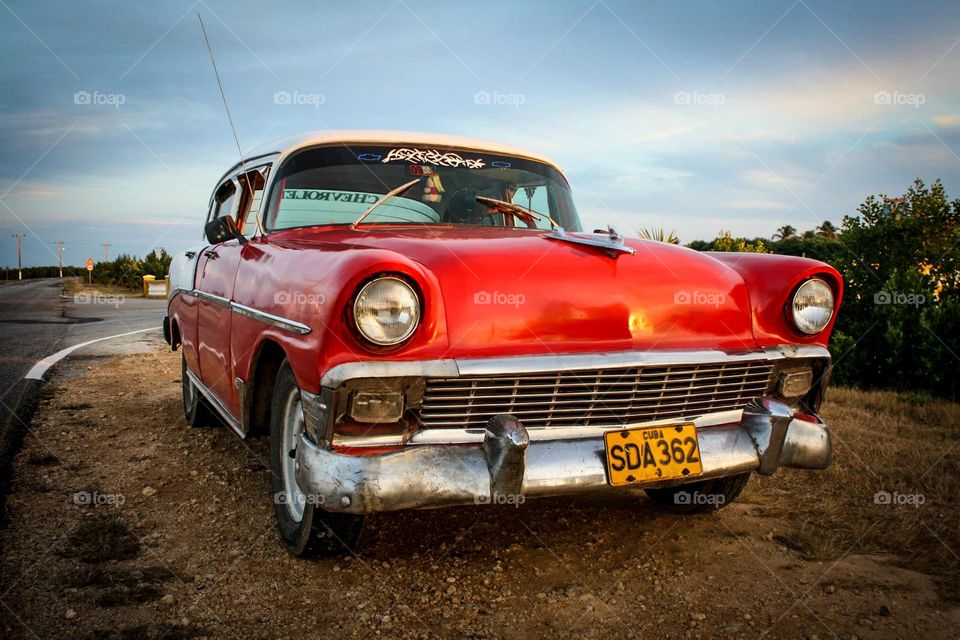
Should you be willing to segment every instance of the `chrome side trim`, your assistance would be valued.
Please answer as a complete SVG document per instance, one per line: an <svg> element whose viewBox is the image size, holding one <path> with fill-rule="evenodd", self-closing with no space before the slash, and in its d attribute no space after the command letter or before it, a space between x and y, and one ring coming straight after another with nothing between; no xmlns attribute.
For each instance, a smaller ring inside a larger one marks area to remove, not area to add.
<svg viewBox="0 0 960 640"><path fill-rule="evenodd" d="M231 303L229 298L213 294L196 289L192 290L192 294L201 299L225 308L230 308Z"/></svg>
<svg viewBox="0 0 960 640"><path fill-rule="evenodd" d="M273 326L301 335L309 334L312 331L310 327L302 323L269 313L235 302L230 302L229 307L236 313L264 323Z"/></svg>
<svg viewBox="0 0 960 640"><path fill-rule="evenodd" d="M210 293L197 289L178 289L174 292L195 296L249 318L301 335L309 334L312 330L308 325L280 316L266 312L232 301L228 298Z"/></svg>
<svg viewBox="0 0 960 640"><path fill-rule="evenodd" d="M828 349L816 345L782 345L773 348L732 354L719 350L601 352L581 354L518 356L487 358L414 361L365 361L340 364L328 370L322 378L321 385L335 388L349 379L420 376L425 377L452 377L509 374L517 374L625 367L698 364L758 360L777 361L792 358L831 358Z"/></svg>
<svg viewBox="0 0 960 640"><path fill-rule="evenodd" d="M208 400L211 405L221 416L231 429L235 431L241 438L245 438L245 434L239 421L227 408L216 394L211 390L207 388L193 372L187 369L186 373L191 382L202 395Z"/></svg>

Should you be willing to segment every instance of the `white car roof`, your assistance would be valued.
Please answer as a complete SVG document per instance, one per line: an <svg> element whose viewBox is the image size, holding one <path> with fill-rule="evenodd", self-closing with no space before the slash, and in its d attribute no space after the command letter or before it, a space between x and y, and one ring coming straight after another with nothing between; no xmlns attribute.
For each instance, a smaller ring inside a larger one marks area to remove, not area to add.
<svg viewBox="0 0 960 640"><path fill-rule="evenodd" d="M490 141L453 135L421 132L365 130L332 130L312 132L290 136L259 146L246 154L244 160L248 162L255 158L279 153L281 161L292 153L308 147L336 144L398 144L486 151L497 154L521 157L548 164L563 173L562 169L553 161L544 156L522 148Z"/></svg>

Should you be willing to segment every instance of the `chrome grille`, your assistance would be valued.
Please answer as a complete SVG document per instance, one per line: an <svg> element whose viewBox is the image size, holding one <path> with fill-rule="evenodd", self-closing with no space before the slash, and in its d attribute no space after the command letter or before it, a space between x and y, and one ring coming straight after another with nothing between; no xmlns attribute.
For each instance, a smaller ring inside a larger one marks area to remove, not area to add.
<svg viewBox="0 0 960 640"><path fill-rule="evenodd" d="M743 408L751 398L764 395L771 388L774 368L767 360L744 361L549 372L518 375L499 375L428 379L419 418L423 427L483 427L491 416L506 413L514 415L527 427L618 425L670 418L692 418L709 413Z"/></svg>

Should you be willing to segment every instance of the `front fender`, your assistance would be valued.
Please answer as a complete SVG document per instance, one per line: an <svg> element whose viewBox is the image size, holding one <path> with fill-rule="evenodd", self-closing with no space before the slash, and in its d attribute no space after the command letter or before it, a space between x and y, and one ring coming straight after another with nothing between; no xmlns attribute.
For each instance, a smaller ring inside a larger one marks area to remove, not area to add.
<svg viewBox="0 0 960 640"><path fill-rule="evenodd" d="M779 344L814 344L826 347L836 321L843 294L843 281L841 275L834 267L822 262L801 257L765 254L716 252L709 252L710 256L738 272L747 284L752 312L755 338L760 346L775 346ZM835 299L834 314L826 328L812 337L797 330L789 319L789 307L792 294L801 283L813 277L821 278L832 287Z"/></svg>

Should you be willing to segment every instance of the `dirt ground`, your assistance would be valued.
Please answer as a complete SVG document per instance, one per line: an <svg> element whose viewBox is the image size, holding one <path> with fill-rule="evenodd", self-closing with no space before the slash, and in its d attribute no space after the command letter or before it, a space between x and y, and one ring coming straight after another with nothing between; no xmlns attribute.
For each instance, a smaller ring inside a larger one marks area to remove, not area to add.
<svg viewBox="0 0 960 640"><path fill-rule="evenodd" d="M743 499L717 513L681 517L660 511L637 490L586 498L532 500L521 506L477 507L376 515L356 556L308 561L288 557L275 534L265 439L240 440L225 428L190 430L180 414L179 354L157 351L114 359L76 358L63 365L46 388L30 434L16 462L0 561L0 635L12 638L293 638L298 637L657 638L956 638L960 633L960 608L951 585L957 582L956 515L957 440L960 430L956 404L915 405L886 395L837 390L824 410L837 436L835 467L821 474L786 470L773 478L753 478ZM916 477L898 469L893 460L904 460ZM916 429L930 429L930 439L917 438ZM874 495L881 489L893 497L886 503Z"/></svg>

